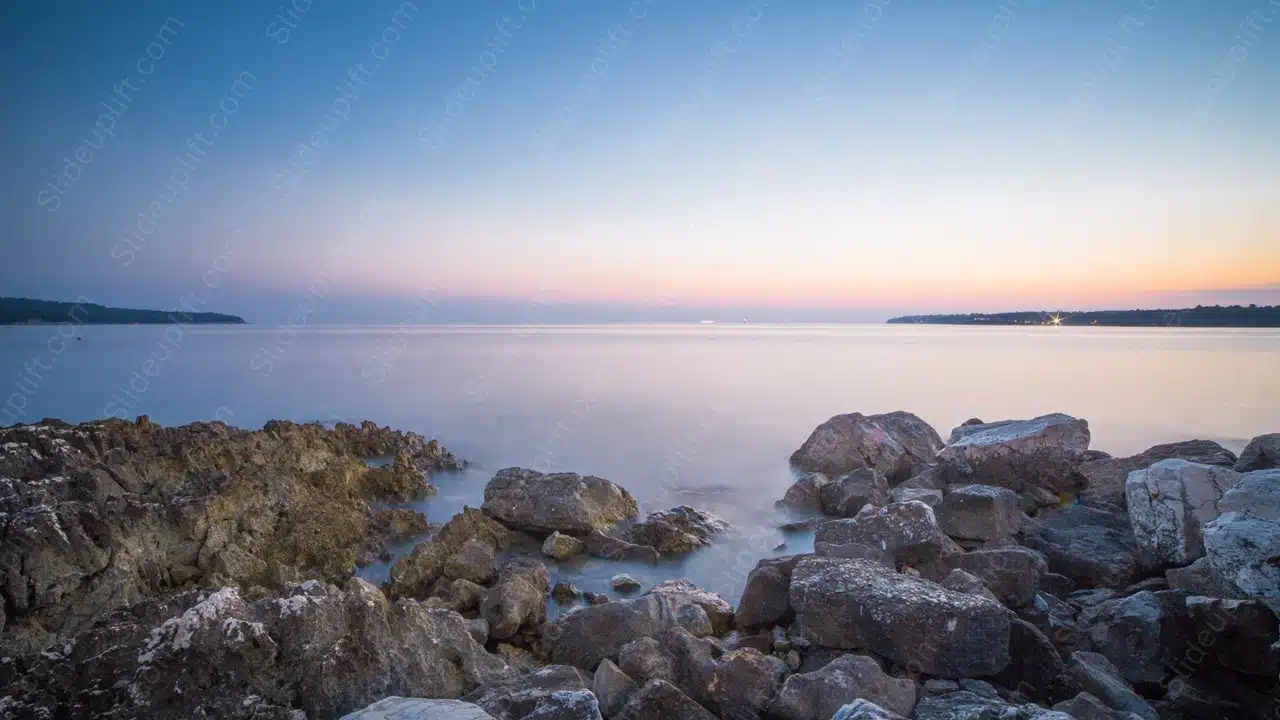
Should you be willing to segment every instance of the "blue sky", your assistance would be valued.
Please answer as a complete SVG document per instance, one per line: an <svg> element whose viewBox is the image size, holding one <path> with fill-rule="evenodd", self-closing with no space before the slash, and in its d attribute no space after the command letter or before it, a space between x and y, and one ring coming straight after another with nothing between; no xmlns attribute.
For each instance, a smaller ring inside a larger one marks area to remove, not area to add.
<svg viewBox="0 0 1280 720"><path fill-rule="evenodd" d="M292 3L9 4L1 32L6 49L0 266L0 294L164 307L193 292L214 308L271 323L311 296L320 320L401 321L416 297L451 298L431 319L518 319L532 303L564 318L644 317L711 308L798 317L873 318L900 311L1276 302L1280 285L1277 120L1280 1L1129 0L811 2L510 0L432 3L300 1ZM122 244L156 200L165 198L144 243Z"/></svg>

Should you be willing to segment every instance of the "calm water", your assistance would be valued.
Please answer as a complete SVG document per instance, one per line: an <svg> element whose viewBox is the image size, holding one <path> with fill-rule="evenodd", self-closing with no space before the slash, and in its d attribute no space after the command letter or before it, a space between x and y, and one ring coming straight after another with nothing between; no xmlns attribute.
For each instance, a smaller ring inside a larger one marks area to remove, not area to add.
<svg viewBox="0 0 1280 720"><path fill-rule="evenodd" d="M243 427L258 427L273 417L299 421L368 420L437 437L476 469L438 480L442 492L420 507L432 520L446 520L464 504L479 506L485 481L499 468L513 465L602 475L630 489L647 512L684 503L711 508L733 522L740 533L678 565L647 568L595 561L555 570L587 590L606 591L609 575L625 570L645 581L687 576L735 601L748 568L782 541L772 503L792 480L786 459L816 425L837 412L912 410L943 434L969 417L995 420L1061 411L1090 420L1094 447L1117 454L1135 453L1153 444L1196 437L1217 440L1237 453L1251 436L1280 429L1280 334L1270 330L1022 328L862 325L825 326L675 325L669 326L449 327L314 327L288 334L274 327L85 327L63 347L53 327L0 327L0 425L50 416L74 422L115 414L173 424L218 418ZM804 549L809 539L792 537L787 552ZM365 572L375 579L386 569L374 567ZM23 373L29 363L41 378Z"/></svg>

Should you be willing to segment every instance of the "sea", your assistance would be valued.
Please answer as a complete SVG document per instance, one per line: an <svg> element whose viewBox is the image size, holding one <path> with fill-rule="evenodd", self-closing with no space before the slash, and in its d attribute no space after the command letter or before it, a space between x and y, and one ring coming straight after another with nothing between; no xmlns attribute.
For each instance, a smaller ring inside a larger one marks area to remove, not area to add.
<svg viewBox="0 0 1280 720"><path fill-rule="evenodd" d="M1116 328L1035 326L977 327L879 324L785 325L701 323L676 325L442 326L82 326L0 326L0 426L52 417L70 422L143 415L167 425L215 419L249 429L273 419L326 423L367 420L433 437L471 464L466 471L435 476L440 493L414 506L438 523L482 502L484 484L501 468L515 466L602 476L632 491L645 513L685 504L709 510L727 520L733 529L709 548L653 566L587 558L551 566L553 579L617 597L609 578L624 571L646 585L684 576L736 603L748 572L760 558L811 550L812 534L787 535L777 526L794 518L773 506L795 477L787 458L819 423L838 413L909 410L932 424L943 437L966 419L999 420L1062 412L1089 420L1093 447L1120 457L1160 443L1196 438L1213 440L1238 453L1253 435L1280 431L1280 334L1273 329ZM388 563L360 569L374 583L387 579Z"/></svg>

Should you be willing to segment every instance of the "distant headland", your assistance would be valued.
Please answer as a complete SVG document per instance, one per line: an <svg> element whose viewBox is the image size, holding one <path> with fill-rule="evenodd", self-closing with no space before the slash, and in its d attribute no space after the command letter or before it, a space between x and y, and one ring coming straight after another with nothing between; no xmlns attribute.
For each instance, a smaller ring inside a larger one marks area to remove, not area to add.
<svg viewBox="0 0 1280 720"><path fill-rule="evenodd" d="M89 325L122 324L246 324L244 319L234 315L206 312L165 311L115 308L89 303L77 303L50 301L22 298L0 298L0 325L48 324L66 322Z"/></svg>
<svg viewBox="0 0 1280 720"><path fill-rule="evenodd" d="M921 315L902 316L889 319L888 324L934 324L991 326L998 325L1037 325L1143 327L1280 327L1280 306L1232 305L1228 306L1200 306L1182 309L1158 309L1069 312L1025 311L1018 312Z"/></svg>

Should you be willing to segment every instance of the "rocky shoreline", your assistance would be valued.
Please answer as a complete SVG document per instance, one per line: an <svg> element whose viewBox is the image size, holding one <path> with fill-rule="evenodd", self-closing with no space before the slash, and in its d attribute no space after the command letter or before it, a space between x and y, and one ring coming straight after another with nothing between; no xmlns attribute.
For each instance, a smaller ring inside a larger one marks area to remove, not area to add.
<svg viewBox="0 0 1280 720"><path fill-rule="evenodd" d="M818 427L790 458L797 478L777 504L809 518L790 527L814 531L814 552L760 559L736 603L675 577L623 599L637 582L619 573L614 599L552 581L548 568L583 555L642 563L701 551L730 531L723 519L686 505L642 515L631 492L603 478L511 468L497 472L484 489L484 502L440 526L401 506L433 494L432 476L464 465L435 441L367 423L329 427L275 421L254 432L208 422L167 429L142 418L70 425L56 421L0 429L0 718L150 718L614 720L693 719L1146 720L1280 718L1280 434L1258 436L1239 455L1202 439L1161 445L1126 459L1091 450L1088 422L1062 414L990 423L972 419L943 436L910 412L838 415ZM393 549L415 542L380 588L353 575L364 564L391 561Z"/></svg>

